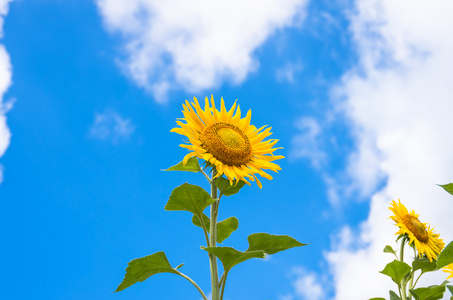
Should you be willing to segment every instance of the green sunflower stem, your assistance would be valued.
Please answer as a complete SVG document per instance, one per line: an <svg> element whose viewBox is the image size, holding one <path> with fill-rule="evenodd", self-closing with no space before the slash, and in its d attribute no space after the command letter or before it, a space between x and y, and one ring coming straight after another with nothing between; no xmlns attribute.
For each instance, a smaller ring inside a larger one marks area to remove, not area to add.
<svg viewBox="0 0 453 300"><path fill-rule="evenodd" d="M413 271L412 270L410 275L411 275L409 283L409 290L413 289L417 281L416 281L414 285L414 278L415 272ZM417 257L417 253L416 252L415 247L413 248L414 252L414 258ZM409 294L408 300L412 300L412 296L413 295Z"/></svg>
<svg viewBox="0 0 453 300"><path fill-rule="evenodd" d="M212 296L212 300L219 300L220 284L219 285L218 275L217 258L213 254L209 253L210 264L211 276ZM219 201L217 201L212 204L211 203L210 222L210 240L209 247L216 247L217 243L217 220ZM211 186L211 196L213 199L217 199L217 188L214 182L214 176L216 175L216 171L214 169L212 173Z"/></svg>
<svg viewBox="0 0 453 300"><path fill-rule="evenodd" d="M408 300L406 292L406 287L407 283L406 278L403 278L401 282L401 299L404 300ZM400 261L403 262L404 262L404 247L407 240L407 238L405 235L402 239L400 249Z"/></svg>

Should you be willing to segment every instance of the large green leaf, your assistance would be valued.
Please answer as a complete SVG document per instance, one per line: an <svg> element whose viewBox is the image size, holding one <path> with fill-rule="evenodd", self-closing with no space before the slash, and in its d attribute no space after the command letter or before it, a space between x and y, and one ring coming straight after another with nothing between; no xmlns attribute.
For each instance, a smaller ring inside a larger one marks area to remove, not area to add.
<svg viewBox="0 0 453 300"><path fill-rule="evenodd" d="M453 195L453 183L449 183L449 184L442 185L438 185L440 186L446 191L451 194Z"/></svg>
<svg viewBox="0 0 453 300"><path fill-rule="evenodd" d="M227 238L238 228L238 219L235 217L231 217L217 223L217 243L221 243ZM208 233L210 229L210 221L209 217L204 214L203 215L203 220L205 227L205 229ZM198 227L202 227L202 225L199 218L198 217L194 215L192 219L192 223Z"/></svg>
<svg viewBox="0 0 453 300"><path fill-rule="evenodd" d="M142 282L151 276L160 273L169 273L180 274L175 268L172 268L164 252L158 252L151 255L129 261L125 276L121 284L117 288L115 292L121 291L129 287L138 282Z"/></svg>
<svg viewBox="0 0 453 300"><path fill-rule="evenodd" d="M196 157L192 157L190 158L189 158L185 166L182 161L176 165L173 166L165 170L166 171L182 171L195 172L199 172L200 170L200 168L198 160Z"/></svg>
<svg viewBox="0 0 453 300"><path fill-rule="evenodd" d="M445 286L446 282L445 282L441 285L434 285L424 288L418 288L414 290L410 290L410 293L414 296L415 300L435 300L442 299L444 293L446 289Z"/></svg>
<svg viewBox="0 0 453 300"><path fill-rule="evenodd" d="M201 218L201 214L202 215L205 208L212 204L215 200L211 198L209 194L204 190L201 187L185 183L180 186L174 189L165 207L165 210L170 211L188 211L192 213Z"/></svg>
<svg viewBox="0 0 453 300"><path fill-rule="evenodd" d="M246 184L242 181L238 181L234 180L232 186L228 180L222 177L218 177L214 182L220 192L220 195L224 195L227 196L233 195L239 192L241 188Z"/></svg>
<svg viewBox="0 0 453 300"><path fill-rule="evenodd" d="M273 235L266 233L256 233L248 236L249 247L246 251L262 250L269 254L274 254L278 252L286 250L291 248L296 247L307 245L299 242L293 238L289 236L283 235Z"/></svg>
<svg viewBox="0 0 453 300"><path fill-rule="evenodd" d="M434 259L431 263L428 258L424 257L420 258L418 258L413 261L412 264L413 271L415 272L415 271L420 269L422 273L433 271L437 269L437 261L435 260Z"/></svg>
<svg viewBox="0 0 453 300"><path fill-rule="evenodd" d="M442 251L439 255L437 259L437 269L440 269L452 263L453 263L453 242L450 242Z"/></svg>
<svg viewBox="0 0 453 300"><path fill-rule="evenodd" d="M225 273L229 272L233 266L252 258L264 258L266 253L262 250L259 250L242 252L230 247L202 247L202 249L216 256L221 261L224 268Z"/></svg>
<svg viewBox="0 0 453 300"><path fill-rule="evenodd" d="M390 300L401 300L401 299L394 291L390 290L389 292L390 296Z"/></svg>
<svg viewBox="0 0 453 300"><path fill-rule="evenodd" d="M406 275L411 271L411 267L405 263L397 260L395 260L390 263L388 263L384 269L379 273L381 273L388 276L392 278L394 282L398 284L399 287L401 282L401 281L405 275Z"/></svg>

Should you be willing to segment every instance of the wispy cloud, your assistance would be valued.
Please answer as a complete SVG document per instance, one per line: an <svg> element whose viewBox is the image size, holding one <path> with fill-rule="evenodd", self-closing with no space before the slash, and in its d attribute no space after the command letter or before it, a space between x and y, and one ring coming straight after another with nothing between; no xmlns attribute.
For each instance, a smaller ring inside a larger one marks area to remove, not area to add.
<svg viewBox="0 0 453 300"><path fill-rule="evenodd" d="M129 119L125 119L120 115L116 112L112 111L107 111L103 113L96 113L94 118L94 122L90 130L90 137L95 138L100 140L109 141L113 143L113 144L117 144L121 141L129 139L132 134L135 130L135 127Z"/></svg>
<svg viewBox="0 0 453 300"><path fill-rule="evenodd" d="M299 132L294 135L291 141L290 157L294 159L297 158L308 158L311 162L311 163L315 168L319 169L326 159L326 155L321 144L321 140L322 130L321 126L315 118L309 117L302 117L296 121L295 126Z"/></svg>
<svg viewBox="0 0 453 300"><path fill-rule="evenodd" d="M7 124L6 112L12 107L12 102L5 103L3 98L5 93L11 84L12 73L12 69L9 56L4 46L0 43L0 158L4 154L10 143L11 134ZM3 37L3 26L4 18L8 12L8 7L10 0L0 0L0 37ZM0 164L0 184L3 180L3 168Z"/></svg>
<svg viewBox="0 0 453 300"><path fill-rule="evenodd" d="M293 62L288 63L282 67L277 69L276 72L276 80L279 82L288 81L286 82L292 83L296 80L295 79L296 74L302 71L303 67L302 63L299 59L299 61Z"/></svg>
<svg viewBox="0 0 453 300"><path fill-rule="evenodd" d="M259 64L252 54L271 35L278 29L299 24L305 13L306 0L292 0L280 2L270 0L258 1L249 0L211 1L202 0L186 1L182 0L164 1L142 0L133 1L111 0L97 0L99 10L109 31L115 33L120 33L125 43L125 57L122 61L123 67L137 84L153 94L156 101L164 102L169 89L183 89L193 92L215 87L226 81L236 84L243 82L249 73L257 69Z"/></svg>

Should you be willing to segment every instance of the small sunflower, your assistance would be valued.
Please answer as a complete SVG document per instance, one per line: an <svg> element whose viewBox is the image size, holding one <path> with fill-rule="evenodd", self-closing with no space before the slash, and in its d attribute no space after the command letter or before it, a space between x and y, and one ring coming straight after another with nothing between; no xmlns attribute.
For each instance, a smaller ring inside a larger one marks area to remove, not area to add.
<svg viewBox="0 0 453 300"><path fill-rule="evenodd" d="M262 170L271 170L276 172L281 169L278 164L271 162L285 157L273 155L274 151L281 148L272 148L279 141L275 139L263 140L271 134L271 127L264 126L258 129L250 124L251 116L251 110L248 111L246 116L242 119L240 107L235 102L229 111L226 110L223 98L221 100L220 110L216 109L213 96L211 96L211 101L206 97L203 111L196 97L191 104L186 99L183 109L184 118L178 119L187 122L175 121L180 127L173 128L171 131L185 136L189 139L188 144L181 144L180 146L192 151L185 156L183 161L184 165L189 158L194 156L204 160L214 166L217 172L216 177L224 174L232 185L234 180L240 180L250 185L248 180L255 181L261 189L262 185L255 174L259 175L270 180L273 178Z"/></svg>
<svg viewBox="0 0 453 300"><path fill-rule="evenodd" d="M447 266L443 268L443 271L450 274L447 278L448 279L453 278L453 263L451 264L450 264Z"/></svg>
<svg viewBox="0 0 453 300"><path fill-rule="evenodd" d="M395 215L390 217L400 229L396 234L399 235L406 235L409 239L409 244L414 245L418 252L420 257L425 254L430 262L438 257L437 256L445 246L442 239L439 239L439 234L434 233L434 228L432 228L426 223L421 223L418 218L420 214L416 214L413 210L409 213L406 207L399 201L397 203L393 200L389 208Z"/></svg>

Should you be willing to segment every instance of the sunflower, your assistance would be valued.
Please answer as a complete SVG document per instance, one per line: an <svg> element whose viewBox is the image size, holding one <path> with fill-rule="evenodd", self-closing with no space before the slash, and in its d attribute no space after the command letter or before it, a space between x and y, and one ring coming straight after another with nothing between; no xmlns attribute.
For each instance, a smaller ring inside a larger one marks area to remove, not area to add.
<svg viewBox="0 0 453 300"><path fill-rule="evenodd" d="M206 96L204 111L195 97L193 102L185 101L183 112L184 117L175 122L181 127L174 128L170 131L186 136L189 140L187 144L179 145L191 151L184 157L183 164L186 164L189 158L194 156L209 162L216 170L215 178L224 174L232 185L234 180L240 180L250 185L249 180L256 180L258 187L263 187L256 174L271 180L271 176L262 170L271 170L276 172L281 169L278 164L271 162L285 157L278 155L273 155L274 151L281 148L272 148L279 141L275 139L263 140L271 134L271 127L264 126L258 129L250 124L251 116L251 110L248 111L246 116L242 119L240 107L235 102L229 111L226 110L223 98L221 100L220 111L216 109L213 96L211 94L211 102Z"/></svg>
<svg viewBox="0 0 453 300"><path fill-rule="evenodd" d="M442 239L439 239L439 234L434 233L434 228L432 228L426 223L421 223L418 218L420 214L416 214L413 210L409 213L406 207L399 200L397 204L393 199L391 205L389 208L395 215L390 217L400 229L396 234L399 235L406 235L409 239L409 245L415 245L420 257L425 254L431 263L432 260L437 258L437 256L445 246Z"/></svg>
<svg viewBox="0 0 453 300"><path fill-rule="evenodd" d="M448 279L453 278L453 263L451 264L450 264L447 266L443 268L443 271L447 273L451 273L450 274L447 278Z"/></svg>

